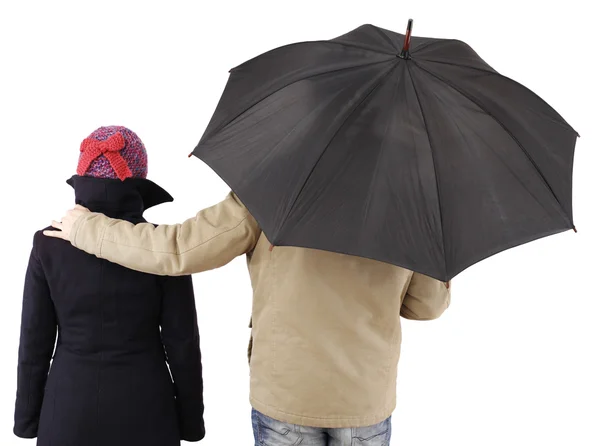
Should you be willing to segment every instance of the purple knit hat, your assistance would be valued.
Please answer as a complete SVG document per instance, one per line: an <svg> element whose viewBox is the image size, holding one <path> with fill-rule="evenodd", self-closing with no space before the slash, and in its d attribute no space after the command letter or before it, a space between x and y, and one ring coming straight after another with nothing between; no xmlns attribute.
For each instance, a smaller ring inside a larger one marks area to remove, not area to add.
<svg viewBox="0 0 600 446"><path fill-rule="evenodd" d="M138 136L128 128L121 126L108 126L99 128L90 134L81 144L79 162L77 171L78 175L100 178L121 179L122 181L129 177L140 178L147 178L147 154L144 145Z"/></svg>

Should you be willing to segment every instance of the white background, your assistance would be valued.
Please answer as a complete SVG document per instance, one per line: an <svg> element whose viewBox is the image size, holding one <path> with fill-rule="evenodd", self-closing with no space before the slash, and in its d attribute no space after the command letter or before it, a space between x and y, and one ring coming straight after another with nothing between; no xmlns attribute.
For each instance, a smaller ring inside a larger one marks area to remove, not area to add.
<svg viewBox="0 0 600 446"><path fill-rule="evenodd" d="M414 34L466 40L493 68L531 88L555 107L580 134L575 158L574 213L579 233L568 232L505 252L467 270L453 281L453 304L441 320L429 323L404 322L404 342L399 374L398 406L393 419L393 445L600 445L599 286L599 143L597 67L598 33L589 1L457 1L247 1L199 2L109 1L83 2L2 0L0 11L0 147L2 322L3 355L0 384L0 444L4 446L34 444L32 440L19 440L11 434L23 278L33 233L72 206L73 194L63 181L74 173L80 141L100 125L122 124L136 131L144 141L150 156L150 178L168 189L177 200L146 213L153 222L176 223L226 196L226 186L196 158L186 158L203 133L227 79L228 69L261 52L294 41L333 38L367 22L403 33L408 16L415 18ZM252 444L246 354L252 293L243 257L223 269L195 276L205 370L206 446Z"/></svg>

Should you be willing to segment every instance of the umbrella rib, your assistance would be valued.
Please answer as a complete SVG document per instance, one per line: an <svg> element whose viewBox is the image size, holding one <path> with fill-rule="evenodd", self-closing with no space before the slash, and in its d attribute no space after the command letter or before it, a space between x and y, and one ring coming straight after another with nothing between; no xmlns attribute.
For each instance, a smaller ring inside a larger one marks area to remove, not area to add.
<svg viewBox="0 0 600 446"><path fill-rule="evenodd" d="M557 121L548 117L545 118L559 125L576 133L578 137L580 136L578 132L549 104L537 94L522 84L494 70L487 70L480 68L464 65L457 64L455 63L424 58L418 59L425 62L447 65L465 69L469 69L498 76L526 90L535 96L557 115L564 122ZM420 68L431 74L430 72L417 63Z"/></svg>
<svg viewBox="0 0 600 446"><path fill-rule="evenodd" d="M335 40L317 40L313 41L308 41L292 43L275 48L258 55L244 62L229 70L230 73L236 72L242 67L264 56L274 52L296 46L320 44L333 44L351 48L359 49L368 51L379 54L395 57L396 53L386 52L381 50L367 45L361 45Z"/></svg>
<svg viewBox="0 0 600 446"><path fill-rule="evenodd" d="M276 237L291 213L296 203L306 186L316 167L335 138L348 120L354 113L372 94L394 70L398 65L402 59L398 59L389 70L382 74L372 87L367 92L356 104L343 120L338 128L334 133L325 146L309 172L285 215L276 231L275 239L272 243L277 243Z"/></svg>
<svg viewBox="0 0 600 446"><path fill-rule="evenodd" d="M320 43L334 44L344 46L350 48L355 48L372 52L376 53L395 57L396 55L393 53L382 51L366 45L351 44L347 42L343 42L330 40L330 41L324 40L326 41L317 41ZM308 43L314 43L313 41Z"/></svg>
<svg viewBox="0 0 600 446"><path fill-rule="evenodd" d="M241 116L245 114L249 110L258 104L279 91L301 81L309 79L326 74L336 73L342 71L355 69L385 63L389 63L391 59L389 60L385 60L356 65L318 73L299 79L284 85L277 89L266 94L258 100L252 102L252 104L243 110L230 120L215 129L215 130L205 137L203 136L201 142L195 147L197 148L201 145L233 123Z"/></svg>
<svg viewBox="0 0 600 446"><path fill-rule="evenodd" d="M436 63L453 66L460 68L467 68L479 71L486 73L500 76L505 77L496 71L491 67L488 69L474 67L445 61L441 61L433 59L423 57L418 59L420 61L427 62ZM506 77L507 80L513 80L507 77Z"/></svg>
<svg viewBox="0 0 600 446"><path fill-rule="evenodd" d="M554 198L567 219L571 225L573 224L568 215L570 215L566 211L537 164L523 145L512 132L478 101L470 95L452 84L451 82L442 77L431 72L417 63L415 63L417 67L434 77L454 90L474 104L490 117L507 132L526 156L530 163L538 174L540 178Z"/></svg>
<svg viewBox="0 0 600 446"><path fill-rule="evenodd" d="M417 53L418 52L437 44L441 44L451 42L460 42L459 40L455 39L442 39L440 40L436 40L431 42L425 43L424 43L420 46L415 46L412 52L413 55Z"/></svg>
<svg viewBox="0 0 600 446"><path fill-rule="evenodd" d="M391 44L395 51L398 51L398 49L395 42L384 32L379 28L374 26L373 27L377 33L384 37L384 39L385 39Z"/></svg>
<svg viewBox="0 0 600 446"><path fill-rule="evenodd" d="M424 124L430 148L434 173L438 203L438 207L440 222L440 227L442 242L442 252L444 259L444 276L447 276L447 262L443 218L440 191L437 170L436 158L434 152L433 144L429 133L429 129L418 91L411 73L410 64L408 62L407 67L408 75L414 90Z"/></svg>
<svg viewBox="0 0 600 446"><path fill-rule="evenodd" d="M379 145L379 150L377 156L376 162L373 171L368 192L367 202L364 207L363 216L363 225L367 221L372 200L373 196L373 187L375 183L380 166L383 150L384 143L390 127L394 113L390 113L387 121L383 136ZM400 82L400 76L398 76L395 82L394 88L394 92L390 99L392 104L395 103L398 91L398 85Z"/></svg>

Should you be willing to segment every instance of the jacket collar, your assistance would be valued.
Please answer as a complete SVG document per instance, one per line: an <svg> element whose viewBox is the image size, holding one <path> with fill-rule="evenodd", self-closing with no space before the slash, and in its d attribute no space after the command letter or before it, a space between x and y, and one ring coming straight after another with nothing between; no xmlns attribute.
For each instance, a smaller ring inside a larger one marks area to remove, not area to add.
<svg viewBox="0 0 600 446"><path fill-rule="evenodd" d="M142 215L145 210L162 203L174 201L172 196L162 188L150 180L139 178L129 178L124 181L116 179L106 179L75 175L66 182L74 188L76 203L96 212L102 213L112 218L117 218L135 222L145 221Z"/></svg>

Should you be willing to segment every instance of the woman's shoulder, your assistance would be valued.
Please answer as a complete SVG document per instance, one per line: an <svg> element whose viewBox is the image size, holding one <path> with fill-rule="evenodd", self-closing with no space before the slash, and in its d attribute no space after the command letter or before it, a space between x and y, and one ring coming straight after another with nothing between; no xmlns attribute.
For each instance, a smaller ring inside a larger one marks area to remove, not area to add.
<svg viewBox="0 0 600 446"><path fill-rule="evenodd" d="M46 236L42 233L45 231L55 231L56 229L50 226L39 230L35 232L33 237L32 246L34 253L39 256L43 255L44 253L56 251L56 250L71 247L70 243L64 240L56 238Z"/></svg>

